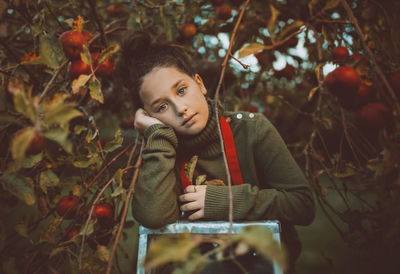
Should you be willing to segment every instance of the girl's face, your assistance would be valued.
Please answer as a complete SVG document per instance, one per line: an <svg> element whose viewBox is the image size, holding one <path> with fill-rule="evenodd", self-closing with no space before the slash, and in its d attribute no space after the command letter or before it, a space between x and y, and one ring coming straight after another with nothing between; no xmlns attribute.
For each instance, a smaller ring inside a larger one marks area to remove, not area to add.
<svg viewBox="0 0 400 274"><path fill-rule="evenodd" d="M206 91L201 77L197 74L193 77L180 71L174 67L157 67L143 77L143 81L139 92L145 111L151 116L172 127L178 134L185 135L194 135L200 133L205 127L207 123L209 114L208 105L205 97Z"/></svg>

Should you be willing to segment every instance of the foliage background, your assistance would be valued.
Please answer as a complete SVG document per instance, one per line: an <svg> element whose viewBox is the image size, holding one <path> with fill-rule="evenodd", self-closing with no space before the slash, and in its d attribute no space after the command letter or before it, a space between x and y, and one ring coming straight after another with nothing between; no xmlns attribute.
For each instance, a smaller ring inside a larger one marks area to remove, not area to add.
<svg viewBox="0 0 400 274"><path fill-rule="evenodd" d="M83 269L88 272L104 272L113 248L120 240L114 271L129 269L132 257L128 235L134 235L136 225L126 210L141 145L133 146L137 136L132 129L134 106L128 91L117 85L114 76L101 77L94 72L74 80L68 76L70 61L65 55L58 39L62 32L81 27L95 35L81 57L90 61L90 52L101 51L104 57L118 58L118 43L125 30L147 29L157 39L173 40L184 44L191 54L193 63L206 82L210 95L215 91L223 59L227 52L227 43L245 1L169 0L110 1L4 0L0 2L0 106L1 204L0 243L2 272L9 273L75 272L81 259ZM357 262L361 262L362 273L393 273L399 248L400 221L399 190L399 86L387 81L400 69L400 6L398 1L352 0L266 0L250 1L236 35L231 53L249 68L231 58L224 79L221 92L227 109L261 111L275 124L313 186L320 213L311 228L299 228L305 249L298 266L307 274L328 266L335 273L355 273L353 266L340 255L347 254ZM332 50L341 44L352 53L362 53L366 62L347 59L346 64L355 68L363 83L375 87L374 100L385 104L391 115L379 120L379 127L361 127L357 119L360 107L339 100L329 92L324 83L327 72L340 65L332 62ZM73 219L66 219L56 213L56 206L60 198L69 194L79 196L81 201ZM97 202L110 204L113 208L112 221L106 224L89 215L92 205ZM26 150L36 133L46 137L46 146L39 154L27 155ZM217 10L222 4L232 10L232 18L218 18ZM182 34L184 24L194 24L197 33L192 37ZM312 238L313 231L329 231L321 239L326 246ZM66 235L74 228L79 228L79 234L69 241ZM87 242L81 246L83 234Z"/></svg>

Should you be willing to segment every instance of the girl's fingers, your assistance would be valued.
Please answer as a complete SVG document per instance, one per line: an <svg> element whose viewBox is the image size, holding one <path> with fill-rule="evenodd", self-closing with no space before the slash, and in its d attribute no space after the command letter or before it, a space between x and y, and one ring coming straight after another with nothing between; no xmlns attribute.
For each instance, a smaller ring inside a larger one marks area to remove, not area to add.
<svg viewBox="0 0 400 274"><path fill-rule="evenodd" d="M196 192L203 191L205 190L207 186L205 185L191 185L187 186L184 190L185 193L192 193Z"/></svg>
<svg viewBox="0 0 400 274"><path fill-rule="evenodd" d="M192 221L197 220L198 220L204 217L204 209L201 209L197 211L189 216L188 219Z"/></svg>
<svg viewBox="0 0 400 274"><path fill-rule="evenodd" d="M189 211L201 209L202 207L200 203L196 201L192 202L191 202L181 205L180 207L181 211Z"/></svg>
<svg viewBox="0 0 400 274"><path fill-rule="evenodd" d="M179 201L182 202L191 202L197 200L198 196L198 194L194 193L187 193L179 196Z"/></svg>

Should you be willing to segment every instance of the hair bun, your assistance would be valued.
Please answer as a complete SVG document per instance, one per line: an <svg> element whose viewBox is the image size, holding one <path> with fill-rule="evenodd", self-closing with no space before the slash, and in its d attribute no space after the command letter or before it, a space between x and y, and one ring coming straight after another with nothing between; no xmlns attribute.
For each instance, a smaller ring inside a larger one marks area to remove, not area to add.
<svg viewBox="0 0 400 274"><path fill-rule="evenodd" d="M145 31L139 31L131 32L133 31L128 31L128 32L123 40L121 44L121 48L124 56L126 54L135 58L137 56L143 56L144 53L151 47L152 41L151 37L149 33Z"/></svg>

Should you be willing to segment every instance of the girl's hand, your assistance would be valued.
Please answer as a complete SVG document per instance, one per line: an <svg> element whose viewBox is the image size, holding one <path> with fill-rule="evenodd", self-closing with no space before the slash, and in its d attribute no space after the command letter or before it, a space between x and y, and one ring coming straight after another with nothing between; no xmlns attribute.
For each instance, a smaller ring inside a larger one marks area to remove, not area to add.
<svg viewBox="0 0 400 274"><path fill-rule="evenodd" d="M183 203L180 208L181 210L185 212L190 211L196 211L188 217L191 221L200 219L204 217L204 209L205 197L207 185L191 185L187 187L186 187L184 191L186 193L179 196L179 201Z"/></svg>
<svg viewBox="0 0 400 274"><path fill-rule="evenodd" d="M149 116L147 112L144 109L140 108L136 111L135 116L134 127L139 133L143 134L145 130L149 127L154 124L163 124L161 121L153 117Z"/></svg>

